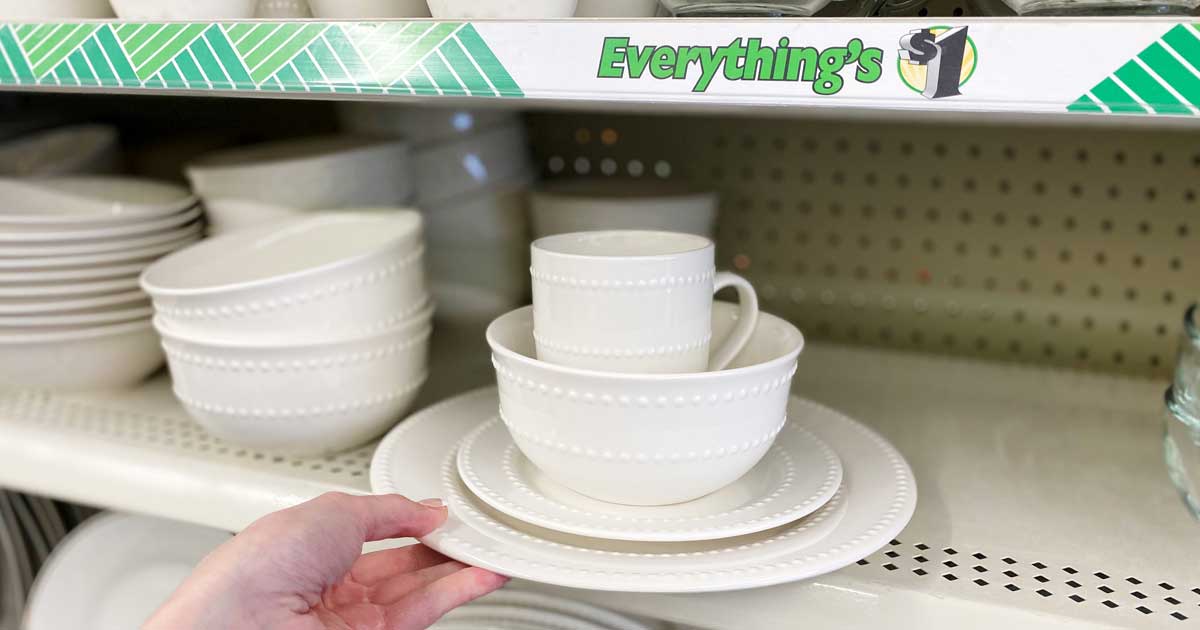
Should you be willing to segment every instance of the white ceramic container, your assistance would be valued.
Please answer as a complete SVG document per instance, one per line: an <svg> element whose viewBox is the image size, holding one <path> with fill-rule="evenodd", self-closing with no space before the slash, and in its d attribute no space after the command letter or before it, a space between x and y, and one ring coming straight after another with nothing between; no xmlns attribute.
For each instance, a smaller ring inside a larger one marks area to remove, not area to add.
<svg viewBox="0 0 1200 630"><path fill-rule="evenodd" d="M595 17L616 18L639 17L652 17L657 15L659 5L657 0L578 0L578 5L576 13L576 17Z"/></svg>
<svg viewBox="0 0 1200 630"><path fill-rule="evenodd" d="M698 234L712 238L715 230L719 200L715 193L693 191L678 184L660 180L604 179L586 178L547 182L531 194L531 215L535 237L572 232L626 229L671 231Z"/></svg>
<svg viewBox="0 0 1200 630"><path fill-rule="evenodd" d="M63 330L41 333L8 335L0 332L0 382L18 386L65 390L85 390L123 388L139 383L161 366L163 359L158 336L147 319L134 322L74 330Z"/></svg>
<svg viewBox="0 0 1200 630"><path fill-rule="evenodd" d="M208 232L210 236L220 236L253 228L303 217L309 211L290 207L249 200L210 197L205 199L208 222Z"/></svg>
<svg viewBox="0 0 1200 630"><path fill-rule="evenodd" d="M112 17L113 13L108 0L0 0L0 19L9 20L33 20L49 18L79 18L83 19Z"/></svg>
<svg viewBox="0 0 1200 630"><path fill-rule="evenodd" d="M307 210L399 205L408 200L413 193L408 147L406 142L342 136L331 136L277 142L233 149L203 156L188 166L187 174L195 191L204 199L234 199Z"/></svg>
<svg viewBox="0 0 1200 630"><path fill-rule="evenodd" d="M784 426L791 380L804 342L799 329L779 318L764 313L747 347L727 371L677 375L633 375L566 368L534 359L533 308L527 307L499 317L487 330L500 393L500 413L522 452L552 479L586 496L615 503L634 505L667 505L699 498L734 482L759 462ZM719 301L713 305L713 339L725 340L735 327L739 308Z"/></svg>
<svg viewBox="0 0 1200 630"><path fill-rule="evenodd" d="M527 19L566 18L574 16L578 4L575 0L428 0L428 5L433 17L461 19Z"/></svg>
<svg viewBox="0 0 1200 630"><path fill-rule="evenodd" d="M368 19L414 17L430 17L429 7L424 0L310 0L313 14L316 18L329 19Z"/></svg>
<svg viewBox="0 0 1200 630"><path fill-rule="evenodd" d="M176 395L194 418L217 437L245 446L299 454L328 454L364 444L394 425L413 401L426 378L432 307L401 324L373 335L339 341L307 343L297 340L273 344L260 342L214 343L178 335L160 320L156 320L169 361Z"/></svg>
<svg viewBox="0 0 1200 630"><path fill-rule="evenodd" d="M115 128L103 125L80 125L51 129L16 138L0 144L0 175L21 177L113 173L117 171L120 164L118 134ZM43 6L43 1L17 0L17 4L31 6ZM22 17L8 19L27 19L50 16L26 15ZM109 17L111 13L106 14L86 17ZM17 15L26 14L26 10L19 10ZM48 4L61 4L52 0Z"/></svg>
<svg viewBox="0 0 1200 630"><path fill-rule="evenodd" d="M142 276L142 287L152 296L160 321L181 336L212 340L303 343L315 340L354 337L383 330L415 314L426 305L428 293L425 276L421 215L415 211L397 210L388 212L321 213L280 225L267 226L211 239L167 257L148 268Z"/></svg>
<svg viewBox="0 0 1200 630"><path fill-rule="evenodd" d="M513 111L499 108L471 110L448 107L423 107L389 103L347 102L337 104L341 125L346 131L375 136L405 138L415 146L448 141L494 127L506 124L518 124L521 115Z"/></svg>
<svg viewBox="0 0 1200 630"><path fill-rule="evenodd" d="M449 142L426 146L414 152L414 161L418 204L424 206L435 205L506 182L532 179L532 166L527 149L524 127L518 124L509 124L496 127Z"/></svg>
<svg viewBox="0 0 1200 630"><path fill-rule="evenodd" d="M723 370L747 343L757 323L758 301L751 283L732 273L715 271L715 245L703 236L670 232L610 231L565 234L541 238L532 245L533 299L538 358L551 363L587 369L631 373L679 373ZM737 328L723 344L712 344L710 318L714 293L726 287L736 288L742 308Z"/></svg>
<svg viewBox="0 0 1200 630"><path fill-rule="evenodd" d="M177 215L195 206L199 201L186 188L146 179L123 177L70 176L39 179L0 178L0 235L55 231L59 232L107 229L143 224Z"/></svg>
<svg viewBox="0 0 1200 630"><path fill-rule="evenodd" d="M258 4L257 0L111 0L112 8L120 19L135 21L179 20L248 19L254 17Z"/></svg>

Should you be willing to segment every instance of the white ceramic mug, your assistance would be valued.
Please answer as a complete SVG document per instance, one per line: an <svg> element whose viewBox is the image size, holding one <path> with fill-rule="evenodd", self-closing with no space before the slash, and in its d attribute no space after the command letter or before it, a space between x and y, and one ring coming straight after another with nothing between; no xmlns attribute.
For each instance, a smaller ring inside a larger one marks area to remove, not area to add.
<svg viewBox="0 0 1200 630"><path fill-rule="evenodd" d="M750 283L735 274L715 271L715 244L703 236L670 232L642 231L605 231L562 234L539 239L532 245L532 265L535 335L538 358L549 363L586 369L628 373L689 373L723 370L743 348L755 329L759 313L756 294ZM710 353L712 295L726 287L736 288L741 306L738 325L723 346Z"/></svg>

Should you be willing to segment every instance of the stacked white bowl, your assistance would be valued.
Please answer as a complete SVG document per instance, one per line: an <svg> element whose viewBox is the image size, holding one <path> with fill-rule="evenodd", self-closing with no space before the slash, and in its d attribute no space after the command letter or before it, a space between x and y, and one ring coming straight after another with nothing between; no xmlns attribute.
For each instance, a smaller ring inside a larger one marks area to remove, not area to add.
<svg viewBox="0 0 1200 630"><path fill-rule="evenodd" d="M161 333L174 383L174 391L189 413L215 436L246 446L305 455L334 453L366 443L395 424L414 399L426 377L432 310L424 273L423 219L412 210L381 209L316 214L218 237L161 260L142 275L142 285L153 299L156 329Z"/></svg>
<svg viewBox="0 0 1200 630"><path fill-rule="evenodd" d="M408 142L348 136L328 136L274 142L220 151L203 156L186 167L187 175L196 193L203 199L209 214L212 234L222 234L296 217L308 212L371 207L398 207L406 204L413 194Z"/></svg>
<svg viewBox="0 0 1200 630"><path fill-rule="evenodd" d="M484 325L494 317L526 302L529 291L527 190L534 177L523 125L515 112L500 110L465 110L449 108L421 108L358 103L341 106L342 123L350 132L408 139L412 144L417 204L426 216L430 256L430 275L440 318Z"/></svg>
<svg viewBox="0 0 1200 630"><path fill-rule="evenodd" d="M204 211L185 188L140 179L105 177L73 177L26 181L0 179L0 381L23 386L78 390L133 386L162 365L162 354L150 321L152 312L146 296L138 287L138 274L156 259L201 238Z"/></svg>

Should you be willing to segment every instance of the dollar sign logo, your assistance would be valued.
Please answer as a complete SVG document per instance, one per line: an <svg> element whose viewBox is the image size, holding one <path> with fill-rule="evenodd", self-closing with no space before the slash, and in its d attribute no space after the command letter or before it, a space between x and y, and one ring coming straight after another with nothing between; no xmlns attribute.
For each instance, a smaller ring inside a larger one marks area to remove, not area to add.
<svg viewBox="0 0 1200 630"><path fill-rule="evenodd" d="M968 26L947 29L935 34L932 29L922 29L910 32L900 39L900 57L908 63L927 67L926 80L922 95L929 99L936 99L960 95L961 76L968 40Z"/></svg>

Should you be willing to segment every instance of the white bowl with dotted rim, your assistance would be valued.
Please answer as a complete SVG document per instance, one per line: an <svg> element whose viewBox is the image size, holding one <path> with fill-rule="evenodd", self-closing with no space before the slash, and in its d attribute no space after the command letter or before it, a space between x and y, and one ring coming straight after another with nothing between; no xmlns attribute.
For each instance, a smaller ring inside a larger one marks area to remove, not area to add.
<svg viewBox="0 0 1200 630"><path fill-rule="evenodd" d="M784 426L790 385L805 340L799 329L782 319L763 312L751 340L726 371L659 375L629 374L581 370L536 360L532 306L507 313L492 323L487 332L500 391L500 414L522 452L552 479L582 494L599 500L628 505L667 505L699 498L736 481L762 459ZM714 343L718 348L736 324L738 306L714 301L712 321Z"/></svg>
<svg viewBox="0 0 1200 630"><path fill-rule="evenodd" d="M485 1L473 0L428 0L428 4L433 17L438 18L465 19L537 19L574 17L577 6L577 0L489 0Z"/></svg>
<svg viewBox="0 0 1200 630"><path fill-rule="evenodd" d="M429 341L432 331L432 306L414 317L386 331L354 339L333 342L269 344L261 342L235 344L207 342L182 335L160 320L155 320L172 374L175 394L192 417L215 436L243 446L302 455L325 455L362 445L393 426L412 403L427 378Z"/></svg>
<svg viewBox="0 0 1200 630"><path fill-rule="evenodd" d="M680 232L714 237L719 201L716 193L695 190L679 183L662 180L618 178L571 178L544 183L531 194L531 217L535 238L582 231L641 230Z"/></svg>
<svg viewBox="0 0 1200 630"><path fill-rule="evenodd" d="M85 328L9 334L0 331L0 383L12 385L60 390L94 390L130 387L142 381L162 365L163 355L158 336L147 318L133 322Z"/></svg>
<svg viewBox="0 0 1200 630"><path fill-rule="evenodd" d="M305 344L313 341L357 337L382 330L409 319L425 308L429 298L424 265L423 218L417 211L398 210L316 213L303 218L213 238L169 256L150 266L141 276L141 285L153 300L159 320L179 336L214 341Z"/></svg>

